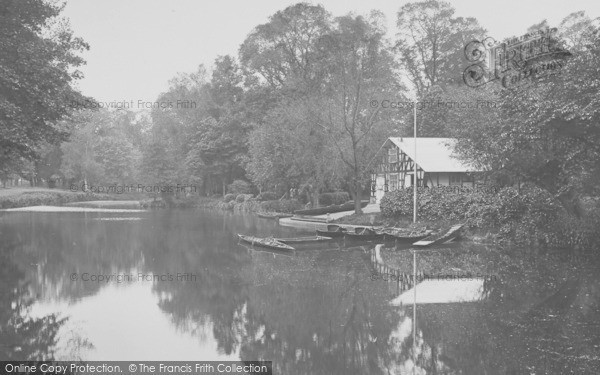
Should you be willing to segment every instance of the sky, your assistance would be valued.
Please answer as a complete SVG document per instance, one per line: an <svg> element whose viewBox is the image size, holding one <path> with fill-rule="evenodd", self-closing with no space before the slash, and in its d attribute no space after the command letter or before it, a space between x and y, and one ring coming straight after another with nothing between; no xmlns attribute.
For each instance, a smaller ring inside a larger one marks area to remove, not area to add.
<svg viewBox="0 0 600 375"><path fill-rule="evenodd" d="M253 28L268 21L269 16L299 1L281 0L68 0L63 15L69 18L71 27L76 36L82 37L90 46L90 50L83 53L83 58L88 62L81 69L86 77L75 84L84 94L102 102L122 101L138 103L155 101L159 94L168 90L168 82L180 72L189 73L197 71L199 65L204 64L209 70L217 56L229 54L236 56L240 45ZM600 1L594 0L511 0L499 1L451 0L456 16L475 17L491 36L498 40L525 33L528 27L545 19L554 27L565 17L572 12L583 10L592 18L600 17ZM387 0L329 0L309 1L313 4L321 4L334 16L340 16L352 12L356 14L368 14L373 8L382 11L387 19L389 36L393 38L397 31L395 24L397 11L409 1Z"/></svg>

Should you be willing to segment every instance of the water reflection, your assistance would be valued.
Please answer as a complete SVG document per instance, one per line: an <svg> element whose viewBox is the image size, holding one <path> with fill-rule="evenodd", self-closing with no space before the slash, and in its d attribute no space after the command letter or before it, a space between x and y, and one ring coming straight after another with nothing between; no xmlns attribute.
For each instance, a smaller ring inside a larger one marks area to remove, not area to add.
<svg viewBox="0 0 600 375"><path fill-rule="evenodd" d="M499 276L494 280L434 282L388 282L370 277L393 259L399 259L396 274L412 270L412 257L406 249L381 249L377 258L369 245L340 249L304 250L289 254L277 254L238 246L236 232L266 236L293 236L306 234L252 216L190 211L164 211L139 214L45 214L11 213L0 216L0 333L2 358L139 359L213 359L272 360L275 374L405 374L417 367L421 373L453 374L560 373L597 373L599 345L600 282L597 269L543 254L514 249L513 254L486 248L460 245L439 253L420 256L417 265L419 274L434 274L464 267ZM71 274L105 274L160 275L194 274L194 279L165 281L92 282L72 281ZM414 287L417 291L416 340L412 336Z"/></svg>

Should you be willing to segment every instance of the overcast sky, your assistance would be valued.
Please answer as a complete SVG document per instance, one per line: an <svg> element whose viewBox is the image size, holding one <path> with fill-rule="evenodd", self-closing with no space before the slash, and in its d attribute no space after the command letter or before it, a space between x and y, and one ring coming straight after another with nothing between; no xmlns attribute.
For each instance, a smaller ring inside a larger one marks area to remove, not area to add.
<svg viewBox="0 0 600 375"><path fill-rule="evenodd" d="M271 14L299 1L278 0L93 0L68 0L64 15L69 17L73 31L91 45L91 49L83 55L88 64L82 68L86 77L77 84L82 92L101 101L154 101L158 94L167 90L169 80L179 72L194 72L201 63L209 69L217 56L226 54L237 55L238 48L248 34L254 27L267 21ZM566 16L574 11L585 10L589 17L600 17L600 1L594 0L517 0L495 1L454 0L450 3L455 7L457 16L476 17L491 37L498 39L521 34L531 25L545 19L552 25L556 25ZM395 23L397 10L408 1L374 0L323 0L306 2L322 5L335 16L349 13L366 14L372 9L381 10L387 17L389 34L392 38L396 32Z"/></svg>

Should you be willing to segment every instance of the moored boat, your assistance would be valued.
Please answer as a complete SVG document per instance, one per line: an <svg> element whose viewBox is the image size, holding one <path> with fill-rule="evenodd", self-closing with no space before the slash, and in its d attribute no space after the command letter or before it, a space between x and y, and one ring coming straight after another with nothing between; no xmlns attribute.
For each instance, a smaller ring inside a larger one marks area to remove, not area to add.
<svg viewBox="0 0 600 375"><path fill-rule="evenodd" d="M316 229L317 236L322 236L334 238L339 238L343 237L347 233L347 229L335 224L331 224L327 225L327 231L317 230Z"/></svg>
<svg viewBox="0 0 600 375"><path fill-rule="evenodd" d="M327 221L327 219L326 218L322 218L311 216L295 215L291 217L291 220L302 221L313 222L317 222L326 223Z"/></svg>
<svg viewBox="0 0 600 375"><path fill-rule="evenodd" d="M398 229L387 228L380 231L384 234L384 241L413 242L427 237L433 232L430 230L420 230Z"/></svg>
<svg viewBox="0 0 600 375"><path fill-rule="evenodd" d="M291 217L293 216L292 214L288 214L275 212L260 212L256 214L258 217L268 219L275 219Z"/></svg>
<svg viewBox="0 0 600 375"><path fill-rule="evenodd" d="M363 227L355 228L354 234L349 232L345 234L346 238L354 240L369 241L384 240L384 233L376 231L375 230Z"/></svg>
<svg viewBox="0 0 600 375"><path fill-rule="evenodd" d="M354 210L354 203L355 202L351 201L340 205L333 205L322 207L293 211L297 215L321 215L329 213L334 213ZM366 207L369 203L368 199L361 202L361 208Z"/></svg>
<svg viewBox="0 0 600 375"><path fill-rule="evenodd" d="M458 237L462 228L464 227L464 224L459 224L452 226L446 230L443 230L435 234L426 237L412 244L413 246L422 247L426 247L444 243L452 240Z"/></svg>
<svg viewBox="0 0 600 375"><path fill-rule="evenodd" d="M285 244L310 244L328 242L332 240L334 238L330 237L322 236L317 235L317 236L304 237L290 238L277 238L276 240Z"/></svg>
<svg viewBox="0 0 600 375"><path fill-rule="evenodd" d="M238 234L240 240L255 246L260 246L271 249L291 251L295 250L294 248L273 238L263 238Z"/></svg>

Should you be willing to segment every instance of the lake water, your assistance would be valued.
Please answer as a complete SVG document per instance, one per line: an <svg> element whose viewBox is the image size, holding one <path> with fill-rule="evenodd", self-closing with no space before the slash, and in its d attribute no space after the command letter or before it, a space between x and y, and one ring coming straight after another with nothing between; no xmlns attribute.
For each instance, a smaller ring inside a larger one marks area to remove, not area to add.
<svg viewBox="0 0 600 375"><path fill-rule="evenodd" d="M418 279L416 305L411 277L413 258L409 248L377 248L372 245L332 246L322 250L307 249L288 255L250 249L238 244L237 233L277 236L307 235L312 233L278 226L275 222L246 215L209 211L167 210L141 213L0 213L0 359L115 360L272 360L275 374L413 374L428 374L600 374L600 271L595 261L524 249L498 249L465 243L417 254ZM450 273L476 275L471 278L451 279L438 277ZM413 330L416 307L416 335ZM384 269L379 262L393 266Z"/></svg>

